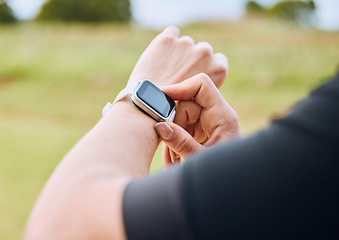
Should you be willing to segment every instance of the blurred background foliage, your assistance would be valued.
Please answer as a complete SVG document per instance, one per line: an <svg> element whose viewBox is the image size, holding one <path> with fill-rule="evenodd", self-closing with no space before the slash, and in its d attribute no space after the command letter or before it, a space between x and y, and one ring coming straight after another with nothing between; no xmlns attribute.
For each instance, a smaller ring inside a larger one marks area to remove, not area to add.
<svg viewBox="0 0 339 240"><path fill-rule="evenodd" d="M9 240L21 238L25 222L36 198L48 177L65 154L100 118L102 106L108 101L112 101L125 84L138 58L158 32L153 30L146 30L119 20L113 23L89 24L80 23L78 18L66 23L61 17L59 21L43 21L40 13L37 21L13 24L0 24L0 239ZM338 69L339 43L339 32L325 32L274 18L272 14L252 14L254 7L264 12L273 10L274 6L268 10L261 6L253 6L248 8L249 13L238 21L219 21L194 23L181 27L182 35L191 35L196 42L207 41L213 45L215 52L223 52L228 56L230 65L227 80L220 90L227 101L238 113L243 137L261 129L293 103L301 99L322 82L335 74ZM151 169L152 173L162 170L160 150L155 155ZM11 12L2 1L0 11ZM43 9L54 2L50 0Z"/></svg>
<svg viewBox="0 0 339 240"><path fill-rule="evenodd" d="M246 5L246 9L248 13L255 14L259 14L264 16L273 17L297 23L309 23L312 16L316 8L314 1L285 1L276 3L273 7L267 8L254 1L249 1Z"/></svg>
<svg viewBox="0 0 339 240"><path fill-rule="evenodd" d="M131 16L129 0L64 0L49 0L43 5L40 13L37 18L39 20L69 21L90 22L108 22L113 21L118 22L129 21Z"/></svg>
<svg viewBox="0 0 339 240"><path fill-rule="evenodd" d="M131 19L130 0L98 0L94 1L90 0L47 0L42 7L40 13L35 19L43 21L63 21L67 22L71 21L82 22L125 22ZM248 1L246 4L246 11L251 14L258 14L270 17L276 17L284 20L296 22L308 22L316 7L314 1L310 0L306 1L286 1L278 2L270 8L266 8L255 1ZM17 20L8 6L5 0L0 0L0 22L14 22Z"/></svg>
<svg viewBox="0 0 339 240"><path fill-rule="evenodd" d="M13 14L12 10L5 1L1 0L0 1L0 23L13 23L17 21L16 17Z"/></svg>

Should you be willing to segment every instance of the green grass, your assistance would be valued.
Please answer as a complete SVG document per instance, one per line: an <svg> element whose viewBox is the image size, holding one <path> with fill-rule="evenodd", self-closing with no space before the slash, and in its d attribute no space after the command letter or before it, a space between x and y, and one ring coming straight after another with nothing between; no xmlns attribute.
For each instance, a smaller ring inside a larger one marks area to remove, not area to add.
<svg viewBox="0 0 339 240"><path fill-rule="evenodd" d="M99 119L103 105L114 97L123 87L139 56L157 33L153 31L147 31L125 25L62 25L24 24L13 26L0 26L0 239L19 239L29 212L44 183L63 156ZM243 135L248 135L268 124L270 118L304 96L327 77L333 76L338 66L339 49L337 45L339 38L339 33L330 33L307 29L302 29L277 22L271 22L258 19L249 19L239 22L213 23L195 24L182 28L182 34L191 36L197 41L208 41L213 45L215 50L226 53L229 59L229 75L221 91L225 98L238 112ZM161 167L160 151L155 156L152 172L160 171Z"/></svg>

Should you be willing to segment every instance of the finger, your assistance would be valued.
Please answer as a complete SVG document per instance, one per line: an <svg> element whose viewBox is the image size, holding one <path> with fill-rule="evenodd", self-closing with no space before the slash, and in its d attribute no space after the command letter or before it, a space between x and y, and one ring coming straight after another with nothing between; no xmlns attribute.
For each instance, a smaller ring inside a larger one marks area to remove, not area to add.
<svg viewBox="0 0 339 240"><path fill-rule="evenodd" d="M214 62L215 60L214 69L214 75L218 75L217 76L216 78L220 80L216 83L216 84L218 88L222 85L225 80L228 73L228 68L229 68L228 64L228 60L226 56L224 54L220 53L216 53L214 56ZM211 78L213 79L215 76L212 75Z"/></svg>
<svg viewBox="0 0 339 240"><path fill-rule="evenodd" d="M199 44L198 42L196 46L199 52L200 51L205 51L209 53L209 54L213 54L213 47L207 42L199 42Z"/></svg>
<svg viewBox="0 0 339 240"><path fill-rule="evenodd" d="M179 101L176 105L176 115L174 121L174 123L178 124L180 126L185 129L186 128L188 123L197 121L199 119L202 108L196 102L192 100L187 100L189 101Z"/></svg>
<svg viewBox="0 0 339 240"><path fill-rule="evenodd" d="M175 163L180 162L180 156L176 154L176 153L169 149L167 145L165 144L163 144L163 146L162 159L164 168L166 168L170 166ZM178 158L178 162L177 160Z"/></svg>
<svg viewBox="0 0 339 240"><path fill-rule="evenodd" d="M160 35L167 36L171 36L176 38L179 37L180 33L179 27L178 29L176 26L168 26L170 27L166 27Z"/></svg>
<svg viewBox="0 0 339 240"><path fill-rule="evenodd" d="M172 165L173 164L171 158L170 153L170 149L165 145L167 144L163 144L162 159L164 169L165 168L166 168Z"/></svg>
<svg viewBox="0 0 339 240"><path fill-rule="evenodd" d="M188 123L185 129L191 136L194 136L195 128L195 123Z"/></svg>
<svg viewBox="0 0 339 240"><path fill-rule="evenodd" d="M224 65L225 68L228 69L228 59L224 54L220 53L215 53L217 54L214 54L215 59L219 64Z"/></svg>
<svg viewBox="0 0 339 240"><path fill-rule="evenodd" d="M210 138L205 142L202 144L206 147L208 147L215 144L215 143L220 142L222 138L225 138L224 133L225 132L226 132L225 129L221 129L225 131L223 132L220 132L220 128L219 128L217 129L216 129L213 135L214 136L210 136L212 137Z"/></svg>
<svg viewBox="0 0 339 240"><path fill-rule="evenodd" d="M168 86L163 87L162 89L167 95L175 100L190 100L192 99L202 107L207 109L212 107L220 103L224 104L225 101L220 93L210 78L205 74L201 73L180 83Z"/></svg>
<svg viewBox="0 0 339 240"><path fill-rule="evenodd" d="M180 163L181 161L181 160L180 156L173 151L171 150L169 150L171 158L171 162L174 164L176 163Z"/></svg>
<svg viewBox="0 0 339 240"><path fill-rule="evenodd" d="M188 133L182 128L174 123L166 122L160 122L155 125L155 129L162 140L168 147L180 156L184 157L185 158L194 153L203 149L204 147L195 141L189 133Z"/></svg>
<svg viewBox="0 0 339 240"><path fill-rule="evenodd" d="M195 130L192 136L197 142L201 144L205 143L208 139L209 136L207 134L212 134L208 132L206 134L205 132L203 129L202 125L200 120L195 123Z"/></svg>
<svg viewBox="0 0 339 240"><path fill-rule="evenodd" d="M186 36L183 36L179 38L180 42L186 43L193 46L195 43L192 37L188 36L184 35Z"/></svg>

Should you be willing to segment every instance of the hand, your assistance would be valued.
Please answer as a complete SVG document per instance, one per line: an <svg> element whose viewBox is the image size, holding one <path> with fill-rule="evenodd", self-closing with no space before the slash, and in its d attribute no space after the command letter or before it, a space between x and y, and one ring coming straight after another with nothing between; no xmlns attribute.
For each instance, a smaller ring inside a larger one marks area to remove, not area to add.
<svg viewBox="0 0 339 240"><path fill-rule="evenodd" d="M179 101L177 107L177 113L175 119L175 123L166 122L156 123L155 129L162 140L170 150L177 154L176 159L185 158L192 154L218 142L227 140L235 137L240 136L240 126L238 120L237 114L227 103L209 77L205 74L199 74L181 83L164 87L162 89L166 94L175 100ZM164 166L166 167L172 163L169 155L166 151L163 155Z"/></svg>
<svg viewBox="0 0 339 240"><path fill-rule="evenodd" d="M138 61L128 81L128 85L132 85L136 82L142 80L147 79L159 86L163 86L178 83L195 75L202 72L208 74L212 79L216 86L219 88L225 80L228 65L226 57L220 53L213 54L213 49L209 43L201 42L195 45L195 44L192 38L188 36L179 37L180 32L178 28L172 26L168 27L153 40L141 56Z"/></svg>

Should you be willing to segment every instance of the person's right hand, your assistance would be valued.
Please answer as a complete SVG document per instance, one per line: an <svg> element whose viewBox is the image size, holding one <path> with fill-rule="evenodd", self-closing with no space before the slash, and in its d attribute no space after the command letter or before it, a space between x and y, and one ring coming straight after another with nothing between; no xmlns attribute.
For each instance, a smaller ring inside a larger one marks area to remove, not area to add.
<svg viewBox="0 0 339 240"><path fill-rule="evenodd" d="M167 122L160 122L155 125L155 129L162 140L170 150L174 152L180 157L176 157L177 161L181 157L185 159L190 155L207 147L221 141L240 136L240 126L238 120L237 114L227 103L209 77L205 74L199 74L178 84L162 87L162 91L175 100L178 100L177 111L175 119L175 123ZM173 162L168 154L164 153L163 158L164 166L167 167Z"/></svg>
<svg viewBox="0 0 339 240"><path fill-rule="evenodd" d="M149 80L158 86L164 86L181 82L199 73L205 73L209 75L217 87L219 88L225 80L227 73L228 64L227 59L222 53L213 53L213 48L208 42L200 42L195 44L193 39L188 36L179 37L180 33L179 29L173 26L168 27L153 40L141 56L138 61L128 81L128 85L132 85L136 82L146 79Z"/></svg>

